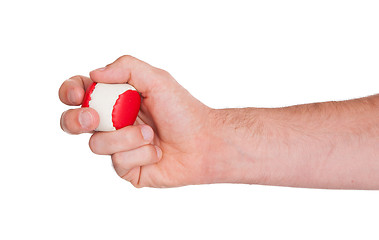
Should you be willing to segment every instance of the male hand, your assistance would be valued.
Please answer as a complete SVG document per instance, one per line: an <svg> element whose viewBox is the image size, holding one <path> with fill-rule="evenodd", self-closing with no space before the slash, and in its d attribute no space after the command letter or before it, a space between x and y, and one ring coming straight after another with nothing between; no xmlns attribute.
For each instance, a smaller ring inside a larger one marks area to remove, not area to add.
<svg viewBox="0 0 379 240"><path fill-rule="evenodd" d="M210 163L207 159L209 155L209 144L211 140L211 134L210 130L212 126L209 116L212 110L191 96L183 87L179 85L171 75L165 71L154 67L131 56L122 56L114 62L103 68L92 71L90 77L78 76L73 77L63 83L59 91L59 96L62 102L68 105L76 106L81 104L87 87L91 85L92 81L104 83L128 83L134 86L142 95L141 108L135 124L112 132L95 132L90 139L89 145L94 154L111 155L115 170L120 177L130 182L136 187L169 187L213 182ZM64 131L73 134L92 132L97 126L99 122L99 117L96 111L90 108L80 108L69 110L63 113L61 119L61 126Z"/></svg>

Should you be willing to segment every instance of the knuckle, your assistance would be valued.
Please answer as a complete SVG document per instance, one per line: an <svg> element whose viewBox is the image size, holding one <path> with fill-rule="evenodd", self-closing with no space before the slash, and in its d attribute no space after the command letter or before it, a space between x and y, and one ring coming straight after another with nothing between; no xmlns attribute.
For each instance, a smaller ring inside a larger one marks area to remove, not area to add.
<svg viewBox="0 0 379 240"><path fill-rule="evenodd" d="M134 133L133 128L129 127L124 127L126 128L123 128L121 134L121 138L124 146L125 145L129 145L134 139Z"/></svg>
<svg viewBox="0 0 379 240"><path fill-rule="evenodd" d="M100 142L100 141L108 146L112 146L111 149L119 149L122 141L119 140L121 140L119 136L118 136L116 132L103 132L99 137L98 142Z"/></svg>
<svg viewBox="0 0 379 240"><path fill-rule="evenodd" d="M121 145L124 147L132 146L136 145L136 142L141 138L140 135L138 128L134 126L128 126L124 128L119 131L117 139L113 139L113 140L112 144L117 145Z"/></svg>
<svg viewBox="0 0 379 240"><path fill-rule="evenodd" d="M72 83L79 84L77 83L81 84L85 81L85 77L81 75L75 75L66 80L66 83Z"/></svg>
<svg viewBox="0 0 379 240"><path fill-rule="evenodd" d="M144 187L140 184L139 180L140 178L140 167L136 167L136 168L131 169L126 172L122 175L120 177L125 180L129 182L136 188L140 188Z"/></svg>
<svg viewBox="0 0 379 240"><path fill-rule="evenodd" d="M136 184L136 181L134 181L135 177L135 175L132 170L127 171L124 175L119 176L123 179L130 182L133 186Z"/></svg>
<svg viewBox="0 0 379 240"><path fill-rule="evenodd" d="M135 60L135 58L133 56L129 55L125 55L121 56L118 60L124 63L130 63L130 62Z"/></svg>
<svg viewBox="0 0 379 240"><path fill-rule="evenodd" d="M143 188L144 186L135 181L131 180L133 181L129 181L132 185L133 187L138 188Z"/></svg>
<svg viewBox="0 0 379 240"><path fill-rule="evenodd" d="M68 80L73 80L78 79L79 80L83 77L80 75L75 75L71 77L67 80L70 81Z"/></svg>
<svg viewBox="0 0 379 240"><path fill-rule="evenodd" d="M163 69L157 68L155 68L155 73L159 76L163 78L167 78L171 77L171 74L167 71Z"/></svg>
<svg viewBox="0 0 379 240"><path fill-rule="evenodd" d="M113 153L111 157L113 165L116 168L114 169L120 168L122 162L122 158L121 153Z"/></svg>

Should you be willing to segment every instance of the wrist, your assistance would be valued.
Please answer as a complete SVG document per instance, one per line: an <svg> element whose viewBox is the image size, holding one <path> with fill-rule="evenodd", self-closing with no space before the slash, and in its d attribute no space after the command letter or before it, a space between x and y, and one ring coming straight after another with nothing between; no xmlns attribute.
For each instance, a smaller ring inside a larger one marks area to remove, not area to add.
<svg viewBox="0 0 379 240"><path fill-rule="evenodd" d="M304 174L308 173L308 166L306 160L309 148L319 149L317 138L316 139L308 135L308 123L299 118L288 108L243 108L239 109L221 109L212 111L212 148L209 158L214 165L209 168L213 170L214 182L278 185L295 186L298 184L300 179L304 180Z"/></svg>
<svg viewBox="0 0 379 240"><path fill-rule="evenodd" d="M251 108L245 108L243 109L212 109L210 113L209 130L209 150L206 159L206 175L209 176L208 182L217 183L248 183L250 184L263 183L263 175L261 169L260 157L257 155L258 151L260 138L265 129L263 115L259 109Z"/></svg>

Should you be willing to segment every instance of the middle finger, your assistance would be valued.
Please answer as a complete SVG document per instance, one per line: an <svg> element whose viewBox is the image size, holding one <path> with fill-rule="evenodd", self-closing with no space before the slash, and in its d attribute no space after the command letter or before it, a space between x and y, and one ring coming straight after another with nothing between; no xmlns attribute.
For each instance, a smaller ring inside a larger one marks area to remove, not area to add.
<svg viewBox="0 0 379 240"><path fill-rule="evenodd" d="M147 125L131 125L115 131L107 132L98 132L94 133L90 139L89 144L90 148L95 154L106 155L110 155L114 153L119 152L131 150L142 146L151 143L153 139L154 133L151 127Z"/></svg>

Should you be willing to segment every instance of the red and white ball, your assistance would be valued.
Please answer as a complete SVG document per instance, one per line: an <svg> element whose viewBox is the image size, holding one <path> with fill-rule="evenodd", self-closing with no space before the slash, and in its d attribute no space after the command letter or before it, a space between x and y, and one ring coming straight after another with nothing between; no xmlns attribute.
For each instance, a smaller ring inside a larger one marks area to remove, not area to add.
<svg viewBox="0 0 379 240"><path fill-rule="evenodd" d="M133 125L137 117L139 110L141 101L141 97L134 87L128 84L115 84L93 83L87 90L81 107L90 107L94 109L98 112L100 119L99 125L94 131L113 131L129 125Z"/></svg>

